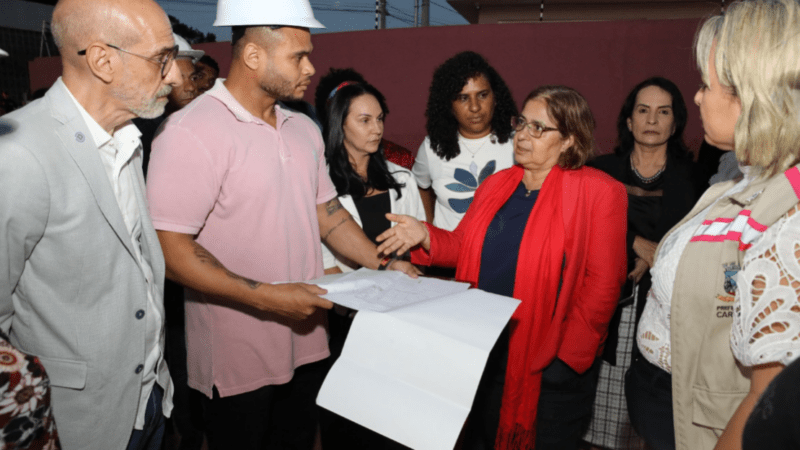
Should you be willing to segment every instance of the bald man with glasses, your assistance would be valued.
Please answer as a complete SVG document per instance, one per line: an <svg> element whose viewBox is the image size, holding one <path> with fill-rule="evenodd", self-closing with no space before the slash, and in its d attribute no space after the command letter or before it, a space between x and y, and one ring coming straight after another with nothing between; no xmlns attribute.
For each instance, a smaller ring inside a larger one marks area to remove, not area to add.
<svg viewBox="0 0 800 450"><path fill-rule="evenodd" d="M145 204L139 132L131 122L134 117L157 117L163 113L171 89L182 81L174 62L177 52L169 21L163 10L153 0L62 0L55 6L51 27L62 57L63 74L44 97L0 119L0 325L16 347L39 358L50 377L53 410L64 449L161 449L165 417L171 412L172 386L164 358L163 256Z"/></svg>

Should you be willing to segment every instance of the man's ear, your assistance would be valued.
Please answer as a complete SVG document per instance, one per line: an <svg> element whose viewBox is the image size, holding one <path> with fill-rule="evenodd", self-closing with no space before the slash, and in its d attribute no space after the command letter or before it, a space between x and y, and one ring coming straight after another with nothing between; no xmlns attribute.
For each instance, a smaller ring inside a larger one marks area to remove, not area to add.
<svg viewBox="0 0 800 450"><path fill-rule="evenodd" d="M111 60L119 56L114 53L111 48L99 42L94 42L87 47L85 53L86 62L89 69L96 77L107 83L111 83L119 70L119 59Z"/></svg>
<svg viewBox="0 0 800 450"><path fill-rule="evenodd" d="M266 56L264 49L255 43L253 42L248 42L242 50L241 57L244 64L251 70L258 71L260 65L263 63Z"/></svg>

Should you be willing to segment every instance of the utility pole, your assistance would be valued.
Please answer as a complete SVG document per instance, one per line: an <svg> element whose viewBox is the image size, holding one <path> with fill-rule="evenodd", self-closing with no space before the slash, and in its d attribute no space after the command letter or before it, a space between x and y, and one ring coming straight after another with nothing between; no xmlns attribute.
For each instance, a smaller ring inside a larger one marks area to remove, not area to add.
<svg viewBox="0 0 800 450"><path fill-rule="evenodd" d="M47 51L47 56L51 56L49 45L47 41L47 30L49 25L46 21L42 21L42 26L40 42L40 57L44 56L43 55L43 50L46 49Z"/></svg>
<svg viewBox="0 0 800 450"><path fill-rule="evenodd" d="M429 27L429 16L430 4L430 0L421 0L421 26L425 27Z"/></svg>
<svg viewBox="0 0 800 450"><path fill-rule="evenodd" d="M414 0L414 27L418 27L420 22L419 17L419 1L421 0Z"/></svg>
<svg viewBox="0 0 800 450"><path fill-rule="evenodd" d="M386 0L376 0L376 18L375 29L386 29Z"/></svg>

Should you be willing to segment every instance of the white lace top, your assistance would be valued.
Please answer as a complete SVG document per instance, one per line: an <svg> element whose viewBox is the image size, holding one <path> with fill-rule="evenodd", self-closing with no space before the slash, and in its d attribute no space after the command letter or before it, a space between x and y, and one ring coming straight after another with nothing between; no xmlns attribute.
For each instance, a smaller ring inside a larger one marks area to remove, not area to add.
<svg viewBox="0 0 800 450"><path fill-rule="evenodd" d="M719 199L735 194L745 189L753 179L746 176L722 195L713 203L666 237L659 250L654 267L650 271L652 279L652 287L648 293L646 305L639 323L637 338L637 344L643 356L651 363L671 374L670 325L671 301L678 264L682 254L688 243L702 223L709 211Z"/></svg>
<svg viewBox="0 0 800 450"><path fill-rule="evenodd" d="M800 214L796 214L800 209L800 205L796 207L767 229L762 236L745 254L741 270L737 275L737 288L731 337L731 348L736 359L746 367L776 362L787 365L800 356L800 269Z"/></svg>

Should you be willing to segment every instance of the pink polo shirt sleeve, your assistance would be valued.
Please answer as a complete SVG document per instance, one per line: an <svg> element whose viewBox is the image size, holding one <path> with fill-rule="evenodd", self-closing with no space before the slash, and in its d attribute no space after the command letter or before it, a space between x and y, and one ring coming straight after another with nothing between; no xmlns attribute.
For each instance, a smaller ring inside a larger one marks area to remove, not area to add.
<svg viewBox="0 0 800 450"><path fill-rule="evenodd" d="M178 126L173 126L170 133L161 133L154 142L149 167L147 186L147 192L151 215L155 229L194 235L199 232L217 199L225 173L225 165L220 163L207 149L207 143L202 142L188 129Z"/></svg>
<svg viewBox="0 0 800 450"><path fill-rule="evenodd" d="M317 204L321 204L330 201L338 196L336 188L329 176L329 169L323 153L319 159L318 168L319 186L317 196Z"/></svg>

